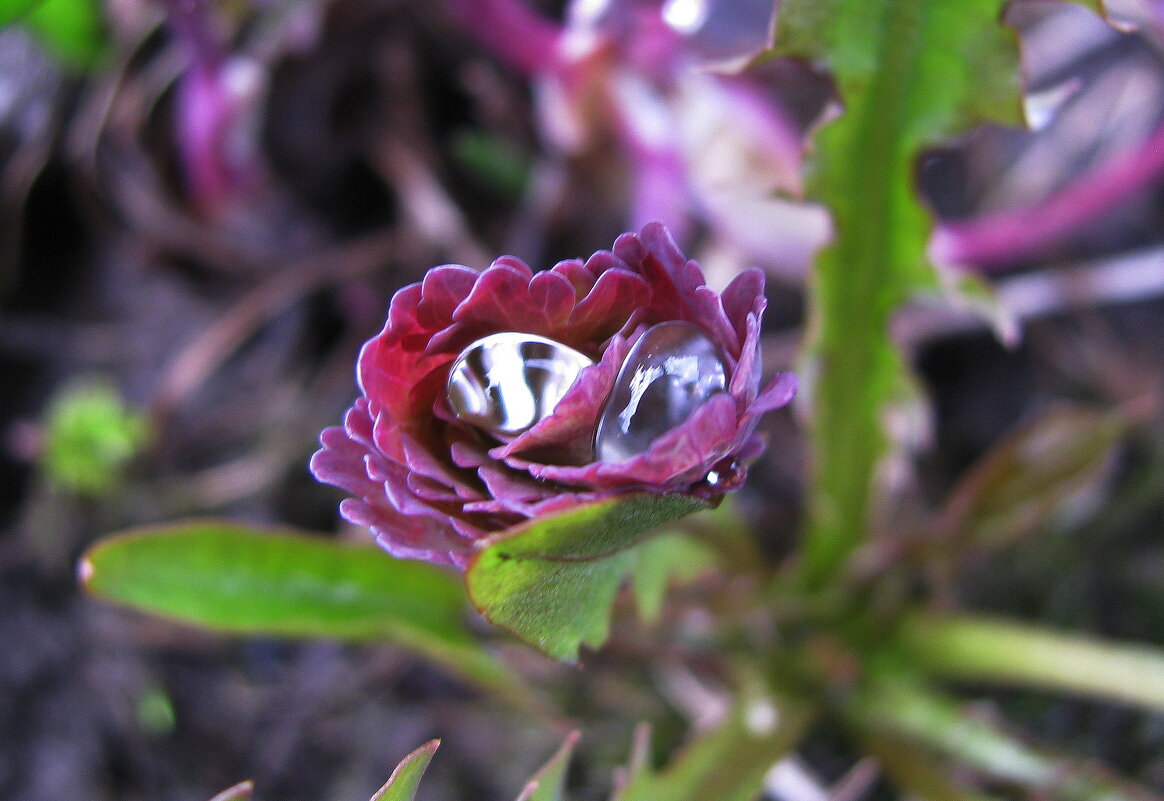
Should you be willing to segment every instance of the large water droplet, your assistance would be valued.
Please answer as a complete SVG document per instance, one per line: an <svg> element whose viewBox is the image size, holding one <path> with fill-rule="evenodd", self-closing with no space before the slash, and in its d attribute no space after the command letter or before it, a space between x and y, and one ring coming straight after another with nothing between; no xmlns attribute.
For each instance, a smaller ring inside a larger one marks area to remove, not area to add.
<svg viewBox="0 0 1164 801"><path fill-rule="evenodd" d="M682 322L668 322L656 325L647 330L634 345L621 368L598 424L595 436L595 456L600 461L621 462L647 451L654 440L684 421L711 396L724 390L726 385L725 367L714 344L693 324Z"/></svg>
<svg viewBox="0 0 1164 801"><path fill-rule="evenodd" d="M460 353L450 369L447 382L447 392L451 407L458 418L480 428L503 442L525 431L550 414L576 380L583 369L593 363L587 356L563 344L537 335L515 332L500 332L477 340Z"/></svg>

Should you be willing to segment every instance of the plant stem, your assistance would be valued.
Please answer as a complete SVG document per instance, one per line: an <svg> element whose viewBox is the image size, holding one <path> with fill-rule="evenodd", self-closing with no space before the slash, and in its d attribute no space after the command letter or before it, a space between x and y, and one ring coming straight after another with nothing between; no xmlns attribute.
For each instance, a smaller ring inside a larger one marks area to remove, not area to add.
<svg viewBox="0 0 1164 801"><path fill-rule="evenodd" d="M992 801L996 797L981 793L963 786L938 764L930 749L908 738L894 736L883 731L865 737L864 747L879 761L883 769L900 789L908 793L911 797L947 801Z"/></svg>
<svg viewBox="0 0 1164 801"><path fill-rule="evenodd" d="M1096 168L1061 191L1032 207L1009 210L983 216L969 222L948 223L936 230L931 247L932 258L941 263L990 269L1011 265L1057 245L1123 202L1157 183L1164 172L1164 126L1158 126L1138 148L1123 154Z"/></svg>
<svg viewBox="0 0 1164 801"><path fill-rule="evenodd" d="M868 740L904 738L920 743L944 757L982 772L995 779L1025 788L1035 797L1063 799L1067 801L1126 801L1158 798L1153 793L1091 764L1048 753L1009 734L990 719L969 713L953 700L912 681L895 678L879 681L875 680L848 705L845 711L851 722L864 732Z"/></svg>
<svg viewBox="0 0 1164 801"><path fill-rule="evenodd" d="M1164 712L1164 650L1140 645L1132 646L1100 641L1080 636L1058 633L1023 624L968 616L938 617L917 617L906 620L900 640L906 655L917 666L941 677L1015 684L1128 703Z"/></svg>

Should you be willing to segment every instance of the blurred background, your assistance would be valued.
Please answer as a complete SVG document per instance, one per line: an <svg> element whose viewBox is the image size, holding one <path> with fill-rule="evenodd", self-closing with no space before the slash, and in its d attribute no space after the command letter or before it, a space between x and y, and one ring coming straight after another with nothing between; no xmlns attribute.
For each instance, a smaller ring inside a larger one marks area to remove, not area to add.
<svg viewBox="0 0 1164 801"><path fill-rule="evenodd" d="M243 778L255 778L261 799L360 801L381 785L401 756L431 737L445 738L420 799L510 799L562 738L561 728L513 712L397 648L221 638L108 607L82 596L74 578L78 554L109 531L191 516L220 516L354 537L336 518L337 491L315 484L305 467L320 428L336 423L356 393L352 372L358 346L380 329L391 294L441 262L482 267L507 252L539 268L594 252L649 219L664 219L717 288L748 265L767 269L766 371L794 368L803 333L805 284L813 251L829 237L828 214L803 198L813 129L844 107L814 65L778 60L740 70L765 44L772 8L748 0L580 1L569 7L476 0L2 0L0 38L0 798L202 801ZM978 563L954 592L966 605L1164 645L1164 438L1160 404L1164 363L1163 61L1151 5L1118 4L1115 27L1076 5L1015 0L1007 18L1021 38L1030 130L982 126L920 158L917 183L941 222L935 256L988 285L987 314L927 301L900 314L899 339L917 367L918 391L892 426L902 457L891 486L898 505L934 507L974 462L1014 428L1064 401L1125 410L1135 429L1115 453L1101 453L1087 487L1019 542ZM639 719L654 721L664 748L703 710L697 680L650 649L706 616L693 589L652 633L620 617L612 644L578 670L553 664L481 626L506 659L547 692L586 732L571 781L577 799L603 798ZM1066 750L1100 757L1164 791L1164 717L1096 704L996 693L994 704ZM795 550L805 467L801 433L788 415L765 422L771 444L736 505L774 564ZM822 730L801 753L804 771L824 786L847 773L857 757ZM1061 213L1063 189L1080 186L1094 206ZM892 797L875 779L861 797Z"/></svg>

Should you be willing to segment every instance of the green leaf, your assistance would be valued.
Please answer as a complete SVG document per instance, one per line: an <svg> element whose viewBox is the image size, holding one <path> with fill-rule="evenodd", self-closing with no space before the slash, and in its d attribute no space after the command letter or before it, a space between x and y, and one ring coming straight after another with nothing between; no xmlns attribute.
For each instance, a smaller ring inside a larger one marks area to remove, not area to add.
<svg viewBox="0 0 1164 801"><path fill-rule="evenodd" d="M14 23L27 14L37 5L40 0L3 0L0 3L0 28Z"/></svg>
<svg viewBox="0 0 1164 801"><path fill-rule="evenodd" d="M575 745L580 735L577 731L571 733L563 744L549 761L532 777L518 797L516 801L564 801L564 789L567 769Z"/></svg>
<svg viewBox="0 0 1164 801"><path fill-rule="evenodd" d="M992 801L996 797L987 795L965 786L964 782L943 767L924 746L912 740L884 730L879 730L874 734L870 734L863 739L863 744L897 786L905 792L906 797L921 799L941 799L945 801Z"/></svg>
<svg viewBox="0 0 1164 801"><path fill-rule="evenodd" d="M915 616L903 622L899 642L910 662L921 669L946 678L1014 684L1132 704L1164 712L1164 650L1154 647L1106 642L1082 636L1053 632L1020 623L964 616L937 617Z"/></svg>
<svg viewBox="0 0 1164 801"><path fill-rule="evenodd" d="M489 189L505 197L516 199L520 198L528 183L531 170L531 157L512 141L478 130L469 130L458 133L453 139L453 155L460 164L479 179Z"/></svg>
<svg viewBox="0 0 1164 801"><path fill-rule="evenodd" d="M952 493L935 526L935 535L964 555L967 549L980 551L1006 545L1040 529L1071 505L1102 477L1127 427L1119 412L1076 406L1056 406L1003 439L969 471Z"/></svg>
<svg viewBox="0 0 1164 801"><path fill-rule="evenodd" d="M420 781L434 754L440 744L440 740L431 740L408 755L400 762L384 786L372 796L371 801L413 801Z"/></svg>
<svg viewBox="0 0 1164 801"><path fill-rule="evenodd" d="M464 678L528 702L528 693L473 639L464 622L464 593L455 575L429 564L393 559L375 546L352 544L294 533L268 531L222 521L207 520L181 523L111 536L92 547L81 561L80 572L86 588L96 596L151 613L227 633L303 637L325 637L359 641L391 640L417 651Z"/></svg>
<svg viewBox="0 0 1164 801"><path fill-rule="evenodd" d="M812 285L813 341L808 353L813 403L814 476L804 560L805 577L811 586L822 586L866 535L875 469L884 450L883 415L905 368L890 339L888 324L893 311L918 291L933 291L939 283L924 254L931 222L913 187L914 161L921 147L984 119L1017 124L1021 119L1016 42L998 21L1006 0L783 0L777 20L775 53L815 60L832 72L844 108L839 118L819 131L809 187L811 196L825 202L833 215L835 239L818 257Z"/></svg>
<svg viewBox="0 0 1164 801"><path fill-rule="evenodd" d="M484 542L467 571L466 580L471 600L490 621L509 630L557 660L576 661L580 646L599 647L608 636L611 605L624 578L636 567L637 555L630 547L642 541L653 529L708 506L697 498L680 495L628 494L598 501L500 533Z"/></svg>
<svg viewBox="0 0 1164 801"><path fill-rule="evenodd" d="M41 459L42 468L49 481L56 485L76 492L95 495L109 492L117 486L125 467L144 445L149 433L146 418L127 407L115 389L103 383L88 383L67 388L54 398L47 413L44 425L44 447Z"/></svg>
<svg viewBox="0 0 1164 801"><path fill-rule="evenodd" d="M753 697L741 703L725 722L691 742L666 769L656 772L645 765L644 747L638 748L625 784L616 791L611 801L749 801L759 795L766 773L799 743L813 718L810 707L802 702L787 698Z"/></svg>
<svg viewBox="0 0 1164 801"><path fill-rule="evenodd" d="M904 737L923 744L946 760L968 766L990 777L1027 790L1032 797L1070 801L1159 801L1160 796L1093 763L1057 755L1012 736L990 718L974 714L951 699L929 690L911 680L898 676L894 678L875 679L860 693L848 699L844 714L872 741L879 736Z"/></svg>

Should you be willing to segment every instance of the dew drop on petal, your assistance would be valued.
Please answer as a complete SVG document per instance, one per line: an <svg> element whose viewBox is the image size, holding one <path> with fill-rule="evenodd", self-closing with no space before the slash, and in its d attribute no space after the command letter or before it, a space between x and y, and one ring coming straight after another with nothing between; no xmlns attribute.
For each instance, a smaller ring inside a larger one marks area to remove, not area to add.
<svg viewBox="0 0 1164 801"><path fill-rule="evenodd" d="M647 451L653 441L684 421L703 403L726 386L725 368L715 345L694 325L684 322L666 322L654 326L647 330L634 345L620 369L610 396L598 422L595 435L595 456L600 461L621 462Z"/></svg>
<svg viewBox="0 0 1164 801"><path fill-rule="evenodd" d="M477 340L460 353L450 369L447 382L447 393L451 407L458 418L503 441L517 436L551 414L584 369L594 363L588 357L564 344L537 335L515 332L500 332Z"/></svg>
<svg viewBox="0 0 1164 801"><path fill-rule="evenodd" d="M704 479L709 486L714 488L732 481L737 478L739 470L739 465L737 461L729 458L718 463L709 471Z"/></svg>

